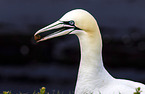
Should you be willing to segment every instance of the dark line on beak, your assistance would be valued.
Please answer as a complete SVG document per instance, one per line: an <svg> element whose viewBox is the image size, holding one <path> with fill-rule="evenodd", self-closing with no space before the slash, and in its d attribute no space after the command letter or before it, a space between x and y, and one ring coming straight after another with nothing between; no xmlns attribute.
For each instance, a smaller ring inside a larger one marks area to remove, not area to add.
<svg viewBox="0 0 145 94"><path fill-rule="evenodd" d="M58 33L68 29L72 28L74 27L60 27L62 28L53 29L43 32L40 33L34 36L34 39L37 41L51 34L54 34L56 31Z"/></svg>

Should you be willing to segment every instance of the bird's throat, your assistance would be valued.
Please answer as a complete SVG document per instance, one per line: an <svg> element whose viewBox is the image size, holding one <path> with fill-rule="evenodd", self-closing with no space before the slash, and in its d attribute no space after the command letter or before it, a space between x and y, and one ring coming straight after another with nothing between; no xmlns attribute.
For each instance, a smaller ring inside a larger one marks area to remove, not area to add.
<svg viewBox="0 0 145 94"><path fill-rule="evenodd" d="M106 70L105 69L103 65L102 56L102 42L100 32L98 32L95 34L90 35L86 33L79 35L78 36L81 48L81 60L78 74L77 83L76 87L75 94L84 94L81 91L86 88L91 89L93 90L87 90L90 91L94 90L92 89L97 87L98 84L100 87L103 80L105 83L104 75L108 77L106 78L110 77L110 76ZM92 88L88 88L88 86L90 87ZM80 91L79 92L79 93L76 92ZM88 94L90 94L89 92Z"/></svg>
<svg viewBox="0 0 145 94"><path fill-rule="evenodd" d="M84 34L78 36L80 44L81 52L81 66L89 68L89 67L92 68L90 67L100 68L100 65L101 67L103 63L102 62L102 44L101 35L99 33L93 34L84 33Z"/></svg>

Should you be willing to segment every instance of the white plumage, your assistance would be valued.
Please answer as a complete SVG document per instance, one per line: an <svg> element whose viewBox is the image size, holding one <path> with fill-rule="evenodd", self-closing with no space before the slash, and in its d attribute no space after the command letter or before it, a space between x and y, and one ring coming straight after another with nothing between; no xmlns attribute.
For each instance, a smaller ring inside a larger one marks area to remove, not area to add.
<svg viewBox="0 0 145 94"><path fill-rule="evenodd" d="M145 85L140 83L127 80L117 79L113 78L106 70L103 65L102 56L102 41L100 31L98 25L96 21L92 15L86 11L81 9L76 9L67 13L60 19L54 23L43 28L36 32L34 36L36 41L38 42L46 40L52 38L60 36L67 34L74 34L78 36L80 42L81 50L81 59L80 64L77 81L75 90L75 94L134 94L136 88L140 87L142 92L141 93L141 94L145 94ZM45 33L48 32L52 32L50 33L52 34ZM54 33L52 33L53 30Z"/></svg>

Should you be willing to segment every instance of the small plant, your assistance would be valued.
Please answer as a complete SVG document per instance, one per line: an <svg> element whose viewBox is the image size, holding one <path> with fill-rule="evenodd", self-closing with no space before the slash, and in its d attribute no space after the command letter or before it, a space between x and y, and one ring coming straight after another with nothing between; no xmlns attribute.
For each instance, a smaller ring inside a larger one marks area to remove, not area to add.
<svg viewBox="0 0 145 94"><path fill-rule="evenodd" d="M40 89L40 92L36 93L34 90L33 94L46 94L46 89L47 88L43 87ZM7 91L3 91L3 94L13 94L11 92ZM18 94L22 94L24 93L20 93ZM48 92L48 94L49 94L49 93ZM59 94L59 93L58 92L58 94Z"/></svg>
<svg viewBox="0 0 145 94"><path fill-rule="evenodd" d="M46 93L46 88L45 87L40 88L40 91L38 92L34 91L33 94L50 94L50 93ZM141 91L141 88L139 87L135 89L137 91L132 94L141 94L142 91ZM3 94L12 94L10 91L3 91ZM60 93L60 91L58 91L55 93L55 91L53 92L53 94L63 94L63 92L62 93ZM70 92L70 91L69 94L75 94ZM19 94L23 94L23 93L19 93ZM99 94L102 94L99 92ZM119 94L121 94L120 92ZM18 94L18 93L17 94ZM27 93L28 94L28 93Z"/></svg>
<svg viewBox="0 0 145 94"><path fill-rule="evenodd" d="M142 92L140 87L138 87L137 89L136 87L136 92L133 93L135 94L140 94Z"/></svg>
<svg viewBox="0 0 145 94"><path fill-rule="evenodd" d="M11 92L7 91L3 91L3 94L11 94Z"/></svg>
<svg viewBox="0 0 145 94"><path fill-rule="evenodd" d="M46 89L47 88L43 87L40 89L40 93L37 94L45 94Z"/></svg>
<svg viewBox="0 0 145 94"><path fill-rule="evenodd" d="M34 90L33 94L45 94L46 90L45 86L44 88L43 86L40 90L40 92L36 93ZM49 94L49 93L48 92L48 94Z"/></svg>
<svg viewBox="0 0 145 94"><path fill-rule="evenodd" d="M34 91L33 94L34 94L51 94L47 92L47 93L46 92L46 88L44 87L40 88L40 91L38 92ZM3 94L13 94L9 91L3 91ZM52 94L58 94L64 94L62 93L64 92L60 93L60 91L58 91L55 93L55 92L54 90ZM18 94L30 94L28 93L15 93ZM69 94L74 94L70 92L69 92ZM1 93L0 92L0 94L1 94Z"/></svg>

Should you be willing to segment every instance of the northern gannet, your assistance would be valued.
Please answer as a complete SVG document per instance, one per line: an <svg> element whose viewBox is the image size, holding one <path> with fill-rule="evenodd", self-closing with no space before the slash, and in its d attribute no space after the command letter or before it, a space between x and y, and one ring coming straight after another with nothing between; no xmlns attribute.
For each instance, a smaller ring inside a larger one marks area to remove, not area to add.
<svg viewBox="0 0 145 94"><path fill-rule="evenodd" d="M111 76L104 67L103 65L102 54L102 40L99 28L97 23L95 19L90 13L85 10L81 9L75 9L68 12L61 18L57 21L41 29L34 34L34 37L37 42L43 41L49 39L60 36L68 34L73 34L77 35L80 43L81 53L81 59L79 69L76 86L75 89L75 94L134 94L136 88L140 87L142 92L139 94L145 94L145 86L144 84L132 81L120 79L117 79Z"/></svg>

